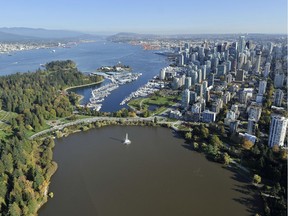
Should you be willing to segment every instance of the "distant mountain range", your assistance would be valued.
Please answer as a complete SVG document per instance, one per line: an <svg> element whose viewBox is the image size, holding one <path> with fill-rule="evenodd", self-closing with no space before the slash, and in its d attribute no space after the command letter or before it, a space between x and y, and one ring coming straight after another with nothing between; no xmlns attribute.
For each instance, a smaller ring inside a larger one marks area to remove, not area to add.
<svg viewBox="0 0 288 216"><path fill-rule="evenodd" d="M221 39L229 38L237 36L237 34L221 34L223 35L215 34L167 34L169 35L161 34L144 34L130 33L123 32L107 37L107 39L116 42L125 42L133 40L142 40L153 39L151 40L160 39L176 39L174 40L183 39L191 39L212 38L223 38Z"/></svg>
<svg viewBox="0 0 288 216"><path fill-rule="evenodd" d="M107 39L116 42L122 42L134 40L154 39L158 38L162 38L164 37L163 35L149 34L141 34L135 33L121 32L114 35L110 35L112 36L107 37Z"/></svg>
<svg viewBox="0 0 288 216"><path fill-rule="evenodd" d="M4 27L0 27L0 42L9 42L34 41L32 42L41 41L62 40L93 39L102 39L106 38L111 41L116 42L128 42L134 40L144 40L167 39L173 39L177 40L182 39L229 39L233 38L238 39L240 34L176 34L172 35L156 34L147 34L131 33L123 32L113 35L107 37L102 35L102 36L97 35L93 34L87 34L82 32L65 30L52 30L40 28L34 28L16 27L10 28ZM246 37L252 38L275 37L275 35L263 34L253 34L246 34L245 33Z"/></svg>
<svg viewBox="0 0 288 216"><path fill-rule="evenodd" d="M0 42L17 41L37 41L49 40L74 38L83 39L90 39L98 37L98 36L75 31L61 30L51 30L39 28L36 29L34 28L15 27L11 28L3 27L1 28L0 29Z"/></svg>
<svg viewBox="0 0 288 216"><path fill-rule="evenodd" d="M240 35L245 35L247 38L256 40L266 38L275 38L275 36L280 37L284 35L282 34L264 34L258 33L240 34L231 34L233 33L227 34L172 34L174 35L168 34L169 35L161 34L142 34L132 33L123 32L107 37L108 40L115 42L128 42L134 40L145 40L149 39L153 40L158 39L172 39L176 40L195 39L213 39L211 40L219 39L223 40L228 39L233 39L237 40L238 39Z"/></svg>

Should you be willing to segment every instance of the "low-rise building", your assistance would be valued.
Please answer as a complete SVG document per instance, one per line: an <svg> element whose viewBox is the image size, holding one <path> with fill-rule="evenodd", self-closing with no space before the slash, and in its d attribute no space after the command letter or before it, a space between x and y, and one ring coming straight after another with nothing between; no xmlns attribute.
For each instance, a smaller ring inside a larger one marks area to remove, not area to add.
<svg viewBox="0 0 288 216"><path fill-rule="evenodd" d="M182 113L178 110L171 110L169 114L169 118L176 119L181 119L182 117Z"/></svg>
<svg viewBox="0 0 288 216"><path fill-rule="evenodd" d="M245 139L252 142L254 145L257 139L257 137L253 135L246 133L244 135L244 139Z"/></svg>

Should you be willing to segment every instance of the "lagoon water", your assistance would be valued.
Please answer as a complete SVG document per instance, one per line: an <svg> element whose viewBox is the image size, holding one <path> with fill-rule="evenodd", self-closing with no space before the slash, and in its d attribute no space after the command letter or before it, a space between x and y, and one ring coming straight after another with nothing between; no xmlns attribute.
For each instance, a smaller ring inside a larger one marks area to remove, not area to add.
<svg viewBox="0 0 288 216"><path fill-rule="evenodd" d="M12 55L4 54L0 54L0 75L5 75L20 72L34 71L39 68L41 64L56 60L65 60L70 59L76 62L79 70L85 73L95 72L97 68L102 66L115 65L120 61L123 64L131 66L134 72L142 73L143 74L137 81L124 85L113 91L103 103L101 111L116 111L127 106L119 106L120 102L132 92L136 90L154 76L158 74L161 68L168 65L168 61L162 56L154 54L154 51L148 51L144 50L139 46L134 46L122 43L114 43L102 40L104 41L100 41L91 43L84 43L68 48L60 48L42 49L16 52L12 53ZM81 103L86 103L91 95L91 90L99 86L79 89L75 92L84 95L84 99ZM51 51L55 49L55 53Z"/></svg>
<svg viewBox="0 0 288 216"><path fill-rule="evenodd" d="M177 137L171 130L163 128L110 126L76 134L57 140L54 152L54 158L60 167L53 177L49 191L54 192L54 197L40 209L39 216L46 216L58 215L65 216L83 215L104 216L179 216L186 216L195 215L199 216L214 215L218 216L230 215L237 216L254 215L258 205L255 200L255 194L249 190L249 185L244 178L216 163L208 161L202 154L192 151L186 147L184 140ZM127 131L132 144L126 146L121 143Z"/></svg>

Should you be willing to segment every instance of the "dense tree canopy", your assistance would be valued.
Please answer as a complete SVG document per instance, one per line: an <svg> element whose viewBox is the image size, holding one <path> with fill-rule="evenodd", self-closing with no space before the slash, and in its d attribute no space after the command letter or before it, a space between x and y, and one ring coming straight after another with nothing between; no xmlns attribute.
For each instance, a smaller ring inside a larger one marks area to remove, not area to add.
<svg viewBox="0 0 288 216"><path fill-rule="evenodd" d="M38 209L47 198L45 195L49 181L51 177L57 168L57 164L52 161L54 142L52 138L47 138L43 140L28 140L24 131L31 130L37 131L42 129L46 120L58 117L66 117L72 114L73 108L78 98L72 93L66 93L65 88L72 86L92 83L98 81L102 78L98 76L86 76L78 71L74 62L69 61L59 61L48 63L45 70L38 70L32 73L16 74L0 77L0 109L14 113L10 122L11 130L5 137L0 137L0 215L35 215Z"/></svg>
<svg viewBox="0 0 288 216"><path fill-rule="evenodd" d="M69 60L65 61L58 61L47 63L46 70L38 70L33 73L16 74L0 77L0 101L1 109L11 112L15 112L20 114L14 122L18 128L28 128L32 127L37 132L44 124L46 119L54 119L57 117L63 117L71 115L73 110L72 106L76 103L77 100L74 93L67 93L64 89L71 86L86 84L96 82L101 80L101 76L86 76L76 69L74 62Z"/></svg>

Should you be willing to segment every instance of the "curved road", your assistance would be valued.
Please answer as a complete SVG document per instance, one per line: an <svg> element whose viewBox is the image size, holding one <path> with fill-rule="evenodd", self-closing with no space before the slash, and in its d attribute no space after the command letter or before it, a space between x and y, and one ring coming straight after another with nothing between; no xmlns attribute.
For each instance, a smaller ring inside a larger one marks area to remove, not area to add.
<svg viewBox="0 0 288 216"><path fill-rule="evenodd" d="M39 132L31 136L30 139L34 139L34 138L47 133L57 130L61 130L68 126L77 125L77 124L86 123L91 123L99 121L108 121L106 120L115 121L127 121L131 122L144 121L153 121L153 118L149 117L150 118L131 117L124 118L110 117L90 117L92 118L79 119L65 124L59 125L53 127Z"/></svg>

